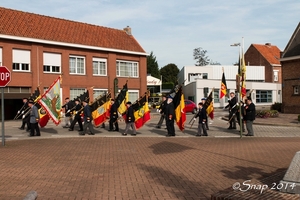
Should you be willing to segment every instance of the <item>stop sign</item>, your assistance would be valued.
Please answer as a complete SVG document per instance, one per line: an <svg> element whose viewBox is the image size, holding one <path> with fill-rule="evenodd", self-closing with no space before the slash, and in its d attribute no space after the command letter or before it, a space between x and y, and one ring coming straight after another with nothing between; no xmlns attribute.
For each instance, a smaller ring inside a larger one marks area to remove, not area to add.
<svg viewBox="0 0 300 200"><path fill-rule="evenodd" d="M7 68L6 66L0 66L0 87L6 87L7 85L11 80L11 73Z"/></svg>

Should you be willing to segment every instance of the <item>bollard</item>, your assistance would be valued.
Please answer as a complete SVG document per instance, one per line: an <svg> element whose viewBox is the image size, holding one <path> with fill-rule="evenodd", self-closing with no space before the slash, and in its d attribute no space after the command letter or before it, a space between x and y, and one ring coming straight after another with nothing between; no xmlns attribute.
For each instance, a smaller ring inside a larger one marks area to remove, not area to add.
<svg viewBox="0 0 300 200"><path fill-rule="evenodd" d="M35 191L30 191L25 197L23 200L36 200L38 195L37 196L37 192Z"/></svg>

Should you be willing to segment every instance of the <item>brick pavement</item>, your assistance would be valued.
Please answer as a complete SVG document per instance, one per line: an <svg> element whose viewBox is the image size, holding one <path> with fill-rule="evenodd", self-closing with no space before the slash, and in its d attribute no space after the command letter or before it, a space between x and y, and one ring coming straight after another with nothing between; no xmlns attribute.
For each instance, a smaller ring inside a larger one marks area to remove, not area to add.
<svg viewBox="0 0 300 200"><path fill-rule="evenodd" d="M99 128L95 136L85 136L79 137L76 132L69 132L63 128L50 126L42 131L42 137L30 138L26 137L26 133L17 129L18 122L7 122L5 127L7 135L6 146L0 146L0 199L22 199L31 190L37 191L39 199L160 199L210 199L211 195L230 187L237 181L241 182L246 180L263 181L268 177L279 174L273 182L279 182L282 176L288 167L294 155L299 149L300 136L299 127L292 127L255 125L256 136L239 138L239 134L226 130L226 122L220 119L221 115L217 116L210 127L209 137L194 137L196 126L191 129L187 128L186 133L178 133L178 137L172 138L163 137L167 130L151 128L156 124L154 113L151 121L146 126L139 130L139 134L135 137L129 136L123 137L116 133L111 133ZM192 115L188 115L189 120Z"/></svg>

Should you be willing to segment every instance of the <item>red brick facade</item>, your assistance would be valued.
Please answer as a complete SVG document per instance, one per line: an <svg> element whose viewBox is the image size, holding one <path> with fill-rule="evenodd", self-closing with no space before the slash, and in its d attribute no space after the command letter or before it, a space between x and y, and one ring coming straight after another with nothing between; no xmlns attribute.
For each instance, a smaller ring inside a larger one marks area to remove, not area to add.
<svg viewBox="0 0 300 200"><path fill-rule="evenodd" d="M245 54L245 64L251 66L265 66L265 82L269 82L282 83L282 79L281 76L282 76L280 60L280 51L277 47L268 43L264 45L254 44L253 44L249 47ZM278 71L278 81L274 80L274 71Z"/></svg>
<svg viewBox="0 0 300 200"><path fill-rule="evenodd" d="M131 34L129 26L123 30L119 30L61 19L13 10L0 7L0 47L2 50L2 65L11 70L11 80L6 89L5 99L17 99L21 102L20 98L27 97L39 86L42 93L44 88L49 87L61 74L62 78L62 95L61 99L70 96L70 88L84 88L89 90L90 98L94 100L93 93L93 89L106 89L113 94L114 86L114 79L118 77L118 88L121 88L128 80L128 89L137 91L140 96L147 91L147 66L146 58L147 54ZM13 49L30 51L30 71L13 71ZM44 53L56 53L61 55L61 73L45 73L43 69L44 62L43 57ZM117 76L117 61L133 62L137 62L137 76L133 77ZM85 65L85 74L70 74L70 55L84 57ZM107 76L97 76L93 75L93 58L97 58L106 59L107 69ZM30 88L26 92L22 91L14 93L8 91L13 88Z"/></svg>
<svg viewBox="0 0 300 200"><path fill-rule="evenodd" d="M283 112L285 113L289 113L300 114L300 94L294 94L294 88L292 87L296 86L300 87L300 59L296 59L298 60L284 61L282 63L282 74L283 84L282 88Z"/></svg>

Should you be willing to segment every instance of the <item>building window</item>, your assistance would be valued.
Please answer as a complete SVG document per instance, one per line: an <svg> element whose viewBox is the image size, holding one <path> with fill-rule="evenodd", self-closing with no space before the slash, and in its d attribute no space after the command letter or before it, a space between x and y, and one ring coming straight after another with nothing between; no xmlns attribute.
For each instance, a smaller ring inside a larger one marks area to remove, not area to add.
<svg viewBox="0 0 300 200"><path fill-rule="evenodd" d="M278 71L273 71L274 75L274 82L277 82L278 80Z"/></svg>
<svg viewBox="0 0 300 200"><path fill-rule="evenodd" d="M203 73L202 78L204 79L208 79L208 73Z"/></svg>
<svg viewBox="0 0 300 200"><path fill-rule="evenodd" d="M256 103L270 103L274 102L272 100L272 91L270 90L256 90Z"/></svg>
<svg viewBox="0 0 300 200"><path fill-rule="evenodd" d="M138 63L136 62L118 61L116 62L117 76L124 77L138 77Z"/></svg>
<svg viewBox="0 0 300 200"><path fill-rule="evenodd" d="M128 93L128 101L131 101L133 103L137 100L139 99L139 91L137 90L129 90Z"/></svg>
<svg viewBox="0 0 300 200"><path fill-rule="evenodd" d="M219 89L214 89L213 96L214 99L214 103L219 103L220 102L219 95Z"/></svg>
<svg viewBox="0 0 300 200"><path fill-rule="evenodd" d="M103 95L107 92L107 89L93 89L93 95L94 99L95 99Z"/></svg>
<svg viewBox="0 0 300 200"><path fill-rule="evenodd" d="M20 71L29 72L30 70L30 51L26 50L21 50L13 49L13 59L12 70L15 71Z"/></svg>
<svg viewBox="0 0 300 200"><path fill-rule="evenodd" d="M107 63L106 59L93 58L93 75L95 75L106 76L107 74Z"/></svg>
<svg viewBox="0 0 300 200"><path fill-rule="evenodd" d="M72 100L78 97L85 92L85 89L79 88L71 88L70 91L70 100Z"/></svg>
<svg viewBox="0 0 300 200"><path fill-rule="evenodd" d="M51 53L45 53L44 51L43 56L43 71L46 73L60 73L61 71L61 54Z"/></svg>
<svg viewBox="0 0 300 200"><path fill-rule="evenodd" d="M206 98L208 95L208 89L210 88L204 87L203 92L204 93L203 96L204 97Z"/></svg>
<svg viewBox="0 0 300 200"><path fill-rule="evenodd" d="M70 74L79 74L84 75L85 73L85 58L83 57L74 56L70 56L69 59L69 66Z"/></svg>
<svg viewBox="0 0 300 200"><path fill-rule="evenodd" d="M299 86L293 86L293 94L295 95L299 95Z"/></svg>

